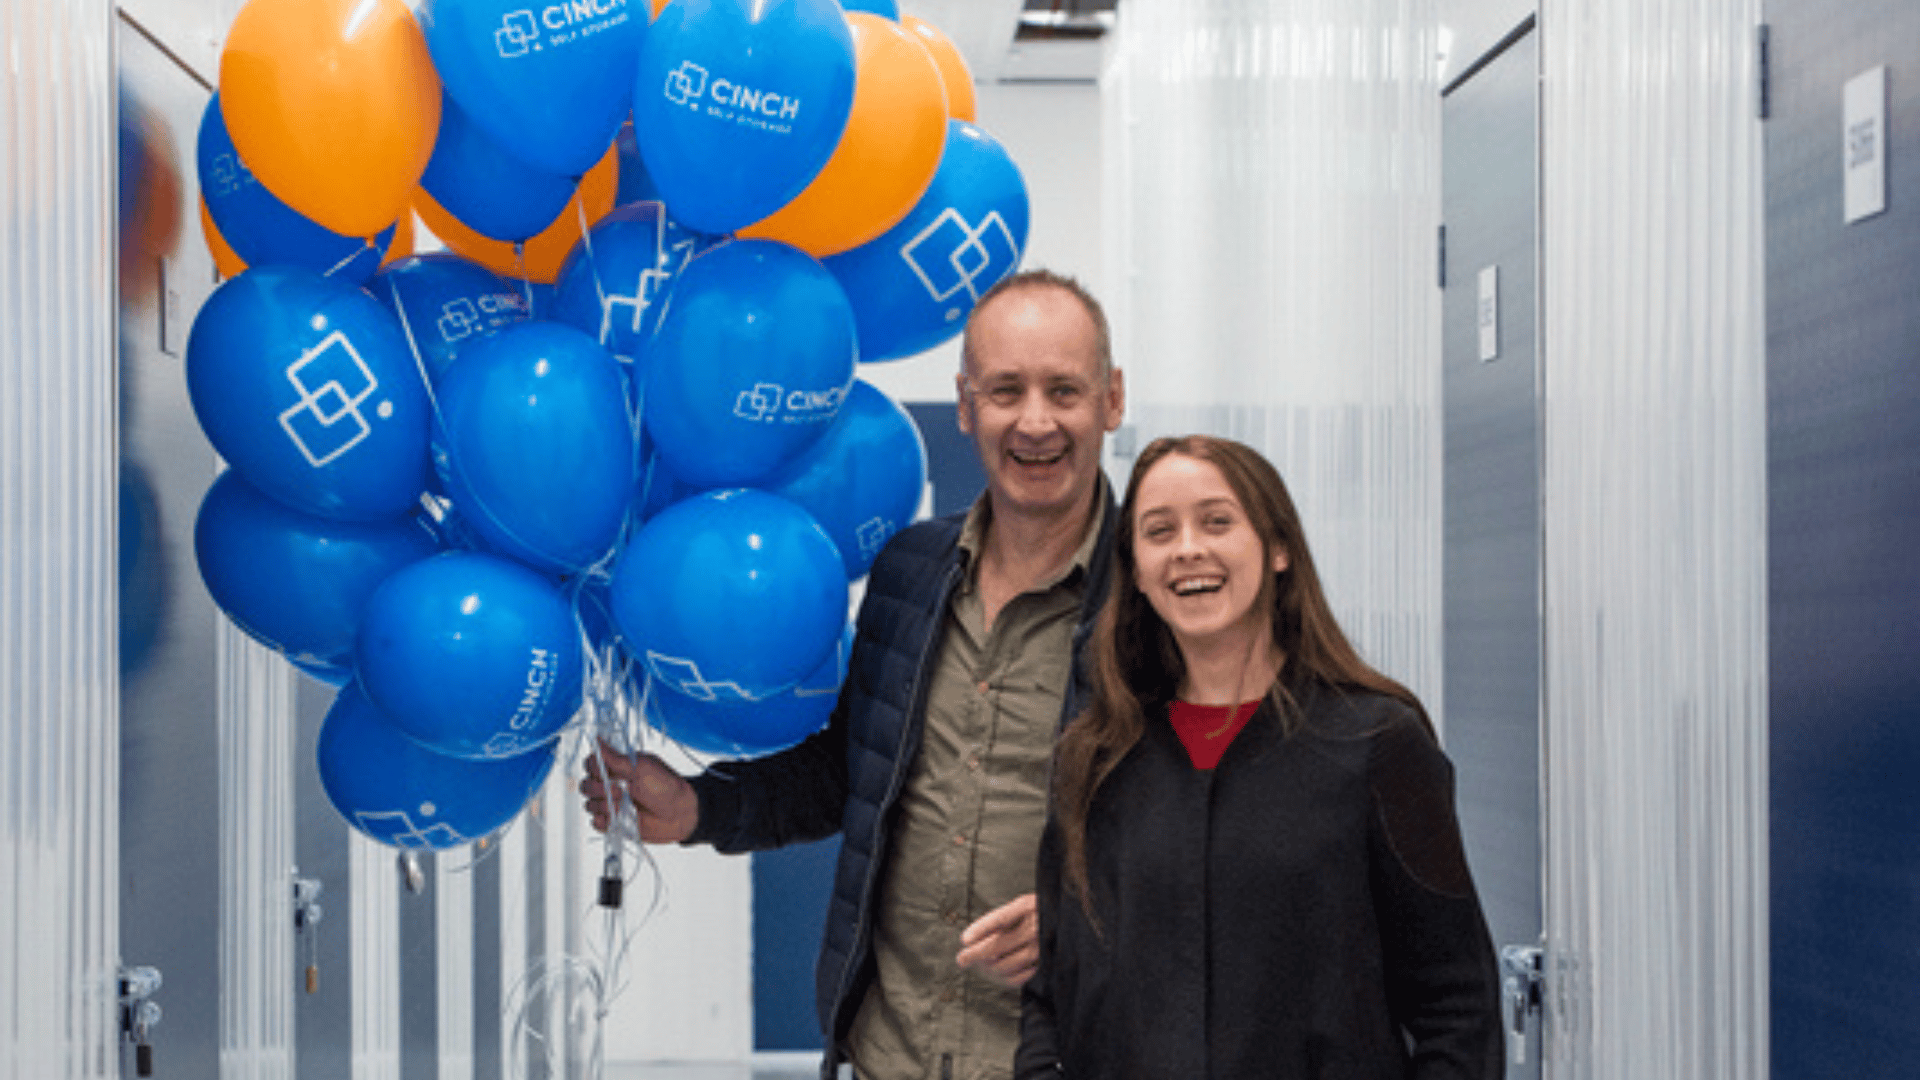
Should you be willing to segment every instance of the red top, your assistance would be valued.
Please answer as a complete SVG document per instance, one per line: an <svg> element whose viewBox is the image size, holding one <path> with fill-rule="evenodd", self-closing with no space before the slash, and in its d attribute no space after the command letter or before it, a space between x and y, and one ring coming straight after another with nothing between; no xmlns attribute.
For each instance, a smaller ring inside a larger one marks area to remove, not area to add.
<svg viewBox="0 0 1920 1080"><path fill-rule="evenodd" d="M1226 748L1255 712L1260 704L1258 700L1231 707L1223 705L1198 705L1175 699L1171 704L1168 718L1197 770L1211 770L1216 767Z"/></svg>

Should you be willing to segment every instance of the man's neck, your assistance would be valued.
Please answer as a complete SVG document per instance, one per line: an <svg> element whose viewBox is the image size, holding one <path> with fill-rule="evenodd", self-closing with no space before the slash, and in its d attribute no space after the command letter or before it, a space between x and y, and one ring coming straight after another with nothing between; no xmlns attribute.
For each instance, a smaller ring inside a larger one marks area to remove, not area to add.
<svg viewBox="0 0 1920 1080"><path fill-rule="evenodd" d="M1010 511L989 499L990 516L982 540L978 581L985 604L987 626L991 626L999 610L1011 599L1063 573L1083 541L1095 510L1093 499L1098 497L1098 490L1075 512L1042 517Z"/></svg>

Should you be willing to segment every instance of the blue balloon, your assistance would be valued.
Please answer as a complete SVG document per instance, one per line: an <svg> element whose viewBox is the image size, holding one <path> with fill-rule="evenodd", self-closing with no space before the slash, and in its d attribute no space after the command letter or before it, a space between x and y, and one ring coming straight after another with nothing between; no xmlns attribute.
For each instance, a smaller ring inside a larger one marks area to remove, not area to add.
<svg viewBox="0 0 1920 1080"><path fill-rule="evenodd" d="M530 239L545 230L566 208L579 184L576 177L544 171L509 153L469 118L450 95L443 93L441 120L432 154L419 185L455 219L485 237L508 242Z"/></svg>
<svg viewBox="0 0 1920 1080"><path fill-rule="evenodd" d="M727 242L695 258L681 273L653 341L646 366L642 416L663 460L676 476L701 487L751 483L790 460L818 439L836 416L853 379L856 351L852 311L838 284L814 259L797 249L773 241L749 240Z"/></svg>
<svg viewBox="0 0 1920 1080"><path fill-rule="evenodd" d="M837 0L677 0L664 9L641 47L633 99L634 130L648 173L675 218L692 229L713 234L728 233L767 217L803 191L829 160L847 123L856 80L852 36Z"/></svg>
<svg viewBox="0 0 1920 1080"><path fill-rule="evenodd" d="M615 201L617 207L640 201L662 201L659 190L646 170L631 123L627 121L617 132L614 143L617 154L617 183Z"/></svg>
<svg viewBox="0 0 1920 1080"><path fill-rule="evenodd" d="M553 283L525 280L521 282L526 293L531 299L531 307L533 318L551 321L555 302L555 291Z"/></svg>
<svg viewBox="0 0 1920 1080"><path fill-rule="evenodd" d="M250 266L273 265L299 266L359 285L376 272L394 235L392 224L371 240L335 233L289 207L258 181L239 155L225 126L217 92L205 108L197 139L196 162L202 196L216 228L236 255Z"/></svg>
<svg viewBox="0 0 1920 1080"><path fill-rule="evenodd" d="M488 269L449 251L403 257L380 270L366 289L391 309L426 369L427 378L435 384L462 349L498 331L531 318L531 303L525 293Z"/></svg>
<svg viewBox="0 0 1920 1080"><path fill-rule="evenodd" d="M702 700L656 684L647 697L647 718L650 724L681 745L698 752L731 757L754 757L791 747L825 726L835 705L846 673L853 635L850 625L842 635L838 647L814 672L790 688L758 702Z"/></svg>
<svg viewBox="0 0 1920 1080"><path fill-rule="evenodd" d="M811 516L787 500L749 488L701 494L674 504L647 523L629 543L614 565L610 589L615 619L632 655L644 664L655 682L695 698L758 701L779 693L814 671L831 651L847 616L848 587L837 549Z"/></svg>
<svg viewBox="0 0 1920 1080"><path fill-rule="evenodd" d="M323 722L318 738L317 763L322 787L338 814L363 835L390 847L447 850L489 836L513 819L543 784L556 758L551 745L503 760L472 761L434 753L405 737L354 683L341 689Z"/></svg>
<svg viewBox="0 0 1920 1080"><path fill-rule="evenodd" d="M843 9L848 12L860 11L878 15L896 22L899 22L899 10L895 0L840 0Z"/></svg>
<svg viewBox="0 0 1920 1080"><path fill-rule="evenodd" d="M616 356L637 363L658 322L670 288L690 260L713 243L712 239L678 226L658 201L643 201L618 207L593 226L569 254L556 277L554 309L549 317L586 332Z"/></svg>
<svg viewBox="0 0 1920 1080"><path fill-rule="evenodd" d="M447 491L469 525L495 549L545 572L572 572L594 564L611 551L633 493L636 446L618 363L581 331L560 324L536 321L514 325L474 345L442 376L436 391L434 461Z"/></svg>
<svg viewBox="0 0 1920 1080"><path fill-rule="evenodd" d="M203 305L190 330L185 368L192 408L213 447L256 488L294 508L340 520L376 520L399 516L415 506L427 480L428 398L417 365L392 313L355 285L294 267L257 266L220 285Z"/></svg>
<svg viewBox="0 0 1920 1080"><path fill-rule="evenodd" d="M353 681L354 672L351 667L324 663L294 660L292 666L309 677L336 690L341 689Z"/></svg>
<svg viewBox="0 0 1920 1080"><path fill-rule="evenodd" d="M215 480L201 502L194 530L195 556L209 595L242 631L304 668L351 672L355 639L367 600L386 577L439 551L441 545L421 514L377 522L340 522L299 512L263 495L231 468Z"/></svg>
<svg viewBox="0 0 1920 1080"><path fill-rule="evenodd" d="M689 483L673 474L657 454L643 454L637 479L632 514L635 523L640 525L674 504L708 489Z"/></svg>
<svg viewBox="0 0 1920 1080"><path fill-rule="evenodd" d="M1025 185L1017 166L998 143L980 129L963 121L950 120L946 148L930 187L907 216L874 241L824 260L854 306L863 361L882 361L915 355L958 335L982 293L1018 267L1028 235L1029 205Z"/></svg>
<svg viewBox="0 0 1920 1080"><path fill-rule="evenodd" d="M432 751L472 760L514 757L554 739L581 704L582 662L580 630L570 603L558 587L529 569L496 556L471 552L448 552L394 572L367 601L354 654L362 690L409 737Z"/></svg>
<svg viewBox="0 0 1920 1080"><path fill-rule="evenodd" d="M883 392L864 380L856 380L840 415L824 437L792 463L760 482L759 487L795 502L814 516L838 546L850 580L863 576L886 541L913 519L922 498L927 468L923 443L911 416Z"/></svg>
<svg viewBox="0 0 1920 1080"><path fill-rule="evenodd" d="M418 19L445 91L494 143L539 171L577 179L606 153L630 108L636 59L649 26L646 0L575 0L533 7L520 0L428 0L418 9Z"/></svg>

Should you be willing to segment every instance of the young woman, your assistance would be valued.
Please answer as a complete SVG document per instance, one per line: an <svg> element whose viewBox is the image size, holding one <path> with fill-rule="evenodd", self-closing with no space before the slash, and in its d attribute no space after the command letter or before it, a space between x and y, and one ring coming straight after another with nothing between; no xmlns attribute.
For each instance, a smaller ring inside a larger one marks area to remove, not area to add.
<svg viewBox="0 0 1920 1080"><path fill-rule="evenodd" d="M1451 769L1415 696L1361 660L1329 612L1293 501L1273 466L1244 444L1199 435L1155 441L1137 458L1117 528L1112 592L1089 645L1093 701L1064 731L1057 753L1051 814L1039 861L1039 971L1026 987L1016 1077L1072 1080L1298 1078L1498 1078L1503 1071L1495 955L1469 872L1453 807Z"/></svg>

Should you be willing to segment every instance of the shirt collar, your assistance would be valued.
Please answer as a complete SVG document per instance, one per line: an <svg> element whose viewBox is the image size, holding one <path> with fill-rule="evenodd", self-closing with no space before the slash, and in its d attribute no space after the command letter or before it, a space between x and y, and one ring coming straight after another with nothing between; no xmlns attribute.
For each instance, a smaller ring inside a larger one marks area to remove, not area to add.
<svg viewBox="0 0 1920 1080"><path fill-rule="evenodd" d="M1093 499L1093 509L1072 559L1059 575L1039 586L1041 592L1067 583L1086 579L1099 540L1105 518L1109 510L1108 481L1103 470L1098 477ZM958 543L965 556L967 571L964 588L971 589L977 586L979 554L984 544L985 533L991 518L989 492L983 490L969 509Z"/></svg>

